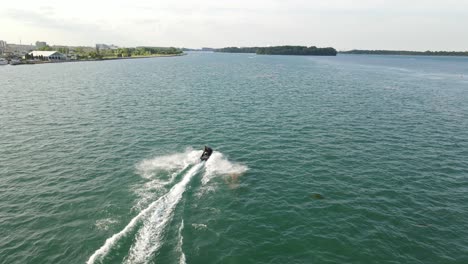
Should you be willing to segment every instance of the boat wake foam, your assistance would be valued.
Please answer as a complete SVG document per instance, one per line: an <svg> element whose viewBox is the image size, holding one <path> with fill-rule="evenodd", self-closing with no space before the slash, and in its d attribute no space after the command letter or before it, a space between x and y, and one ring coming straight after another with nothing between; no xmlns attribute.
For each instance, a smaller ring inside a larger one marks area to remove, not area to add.
<svg viewBox="0 0 468 264"><path fill-rule="evenodd" d="M144 220L143 226L139 231L135 242L130 249L130 253L125 262L128 263L148 263L155 252L159 249L162 244L162 237L165 227L172 218L174 210L181 199L187 185L195 174L202 168L203 163L199 163L191 168L184 176L182 180L171 188L169 192L158 200L154 207L154 211L148 218Z"/></svg>
<svg viewBox="0 0 468 264"><path fill-rule="evenodd" d="M182 232L184 228L184 221L182 220L181 224L178 231L179 240L178 241L177 247L180 254L179 264L186 264L186 260L185 255L183 251L183 239Z"/></svg>
<svg viewBox="0 0 468 264"><path fill-rule="evenodd" d="M242 165L229 162L220 152L214 152L208 161L200 163L199 158L202 152L189 149L183 153L181 153L144 160L136 166L138 174L143 178L149 180L135 191L140 197L136 204L135 208L140 211L123 229L106 240L103 246L94 252L87 261L88 264L97 263L101 263L104 259L123 237L129 236L131 232L136 233L134 241L130 248L128 255L124 258L124 263L146 263L151 262L154 255L163 244L163 236L167 226L173 218L174 212L192 178L205 167L205 172L202 178L203 186L209 182L212 178L218 175L240 174L246 171L247 167ZM182 240L183 218L179 231L179 239L180 263L185 263L185 256L182 250ZM158 191L164 190L164 187L173 183L182 174L180 181L175 184L165 193L156 199Z"/></svg>
<svg viewBox="0 0 468 264"><path fill-rule="evenodd" d="M135 189L135 192L139 197L138 201L133 208L135 210L140 211L147 207L149 203L159 197L165 186L172 184L177 176L184 171L190 166L198 162L202 151L196 151L190 148L188 148L185 152L162 156L144 160L136 166L137 173L144 179L148 181Z"/></svg>
<svg viewBox="0 0 468 264"><path fill-rule="evenodd" d="M229 175L227 176L239 175L245 173L248 169L248 167L244 165L238 163L234 163L228 160L222 153L218 152L214 152L206 163L205 168L205 172L202 178L202 184L205 185L211 181L215 176L224 176Z"/></svg>

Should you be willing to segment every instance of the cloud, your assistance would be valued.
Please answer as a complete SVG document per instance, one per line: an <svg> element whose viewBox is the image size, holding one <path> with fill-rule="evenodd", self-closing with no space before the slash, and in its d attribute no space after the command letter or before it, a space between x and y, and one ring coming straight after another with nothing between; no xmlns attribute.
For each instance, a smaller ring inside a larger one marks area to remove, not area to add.
<svg viewBox="0 0 468 264"><path fill-rule="evenodd" d="M13 9L9 9L6 13L7 17L14 20L37 27L42 27L50 29L61 30L84 30L95 29L96 31L96 25L90 24L81 23L71 20L56 19L47 14L37 12L33 12L25 10ZM51 12L49 9L49 15ZM97 30L99 30L98 26Z"/></svg>
<svg viewBox="0 0 468 264"><path fill-rule="evenodd" d="M41 13L46 15L50 16L55 14L55 8L51 6L40 6L39 9Z"/></svg>
<svg viewBox="0 0 468 264"><path fill-rule="evenodd" d="M0 11L0 25L8 25L8 27L0 27L0 38L18 39L18 36L43 39L72 45L78 43L89 44L107 42L122 45L170 45L194 47L209 46L236 46L282 44L325 45L341 48L436 49L465 49L468 45L468 35L459 33L465 31L464 25L468 24L468 1L450 0L318 0L236 0L180 0L176 1L160 0L118 0L108 1L82 0L72 7L64 0L48 0L47 4L34 0L16 0L3 2ZM17 6L24 6L28 8L19 10Z"/></svg>
<svg viewBox="0 0 468 264"><path fill-rule="evenodd" d="M77 19L70 19L56 18L54 8L48 7L43 7L40 12L26 10L10 9L5 12L5 17L14 21L18 21L22 24L26 25L37 30L51 31L62 36L72 36L75 40L77 36L85 37L89 41L99 42L100 39L118 39L124 37L119 33L102 27L98 24L92 23L81 22ZM45 39L48 36L44 36Z"/></svg>

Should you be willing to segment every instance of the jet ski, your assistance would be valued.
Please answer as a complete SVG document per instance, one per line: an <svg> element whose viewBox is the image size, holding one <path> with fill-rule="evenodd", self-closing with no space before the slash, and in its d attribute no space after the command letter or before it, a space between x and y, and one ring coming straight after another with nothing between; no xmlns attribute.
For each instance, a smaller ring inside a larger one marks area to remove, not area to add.
<svg viewBox="0 0 468 264"><path fill-rule="evenodd" d="M205 145L203 153L200 158L201 161L207 161L211 155L213 151L212 149L206 146Z"/></svg>

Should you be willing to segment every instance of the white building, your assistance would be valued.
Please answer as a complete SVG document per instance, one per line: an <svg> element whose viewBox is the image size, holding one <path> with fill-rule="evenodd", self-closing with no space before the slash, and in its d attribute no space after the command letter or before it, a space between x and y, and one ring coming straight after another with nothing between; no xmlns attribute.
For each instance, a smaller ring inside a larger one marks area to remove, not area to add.
<svg viewBox="0 0 468 264"><path fill-rule="evenodd" d="M6 53L7 46L7 42L2 40L0 40L0 55L2 55L5 51Z"/></svg>
<svg viewBox="0 0 468 264"><path fill-rule="evenodd" d="M44 60L53 61L64 61L67 59L66 56L56 51L31 51L31 52L27 54L32 55L35 57L33 58L38 58L42 57Z"/></svg>
<svg viewBox="0 0 468 264"><path fill-rule="evenodd" d="M15 44L9 44L5 45L7 46L6 50L3 52L9 53L13 55L20 56L22 56L35 49L35 46L31 45Z"/></svg>

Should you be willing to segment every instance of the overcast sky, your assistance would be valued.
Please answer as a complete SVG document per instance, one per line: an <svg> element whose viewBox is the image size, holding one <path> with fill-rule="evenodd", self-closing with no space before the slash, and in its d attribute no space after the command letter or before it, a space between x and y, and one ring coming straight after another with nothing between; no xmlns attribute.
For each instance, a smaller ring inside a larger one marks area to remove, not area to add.
<svg viewBox="0 0 468 264"><path fill-rule="evenodd" d="M188 47L196 48L201 47L290 45L302 45L331 46L340 50L355 49L438 50L468 50L468 0L287 0L152 0L81 0L77 1L59 0L11 0L0 3L0 39L12 43L28 44L40 40L53 44L94 46L95 43L104 43L122 46L137 46L142 45Z"/></svg>

